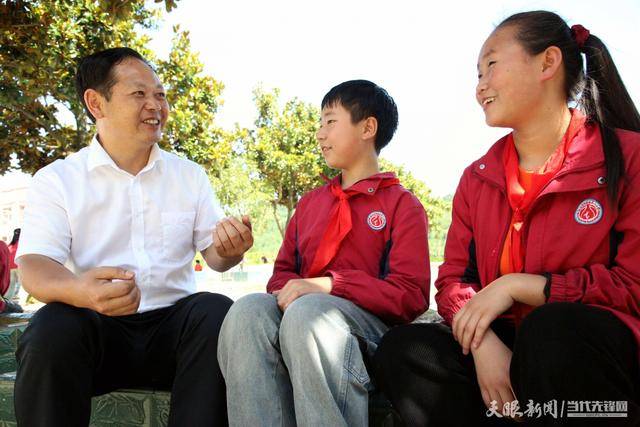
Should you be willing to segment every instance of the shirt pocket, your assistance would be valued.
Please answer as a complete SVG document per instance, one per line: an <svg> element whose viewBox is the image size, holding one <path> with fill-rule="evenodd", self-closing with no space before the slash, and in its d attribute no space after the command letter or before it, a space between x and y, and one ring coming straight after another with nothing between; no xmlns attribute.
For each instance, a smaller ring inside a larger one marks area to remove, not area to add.
<svg viewBox="0 0 640 427"><path fill-rule="evenodd" d="M194 252L193 243L193 234L195 218L195 211L190 211L186 212L165 212L161 214L163 255L167 260L181 262L193 256Z"/></svg>

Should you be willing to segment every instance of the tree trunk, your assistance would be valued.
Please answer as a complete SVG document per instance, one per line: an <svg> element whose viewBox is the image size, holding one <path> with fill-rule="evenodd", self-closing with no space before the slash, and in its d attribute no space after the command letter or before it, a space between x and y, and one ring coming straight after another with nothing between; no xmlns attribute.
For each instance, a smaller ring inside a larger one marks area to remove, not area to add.
<svg viewBox="0 0 640 427"><path fill-rule="evenodd" d="M284 229L280 223L277 212L277 205L278 207L277 201L271 201L273 212L274 218L281 236L282 240L284 240Z"/></svg>

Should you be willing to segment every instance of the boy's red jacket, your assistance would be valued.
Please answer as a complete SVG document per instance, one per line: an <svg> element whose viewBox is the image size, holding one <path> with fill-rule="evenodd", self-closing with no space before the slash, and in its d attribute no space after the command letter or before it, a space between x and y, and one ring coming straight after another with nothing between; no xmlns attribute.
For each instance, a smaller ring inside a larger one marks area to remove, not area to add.
<svg viewBox="0 0 640 427"><path fill-rule="evenodd" d="M618 200L612 204L607 196L606 173L599 128L592 124L586 124L570 145L564 164L555 177L541 192L533 204L525 222L523 246L525 250L524 272L536 274L551 273L550 302L576 302L604 308L612 312L630 328L640 344L640 133L618 130L625 166L625 177L621 180ZM512 213L506 197L505 178L502 155L506 138L502 138L482 157L465 170L453 200L453 215L445 249L445 262L441 265L436 283L438 311L449 325L458 310L477 292L498 277L501 253Z"/></svg>
<svg viewBox="0 0 640 427"><path fill-rule="evenodd" d="M338 252L321 274L333 277L333 288L331 294L350 300L390 324L406 323L411 321L427 309L429 298L430 274L427 234L427 218L423 206L415 196L400 185L377 189L382 180L396 177L393 173L380 173L358 182L350 188L359 192L349 199L352 215L352 229L343 240ZM275 262L273 274L267 285L268 293L283 288L290 279L306 278L327 223L332 206L337 200L330 190L328 184L308 193L302 197L287 228L284 240ZM340 180L340 175L332 180Z"/></svg>

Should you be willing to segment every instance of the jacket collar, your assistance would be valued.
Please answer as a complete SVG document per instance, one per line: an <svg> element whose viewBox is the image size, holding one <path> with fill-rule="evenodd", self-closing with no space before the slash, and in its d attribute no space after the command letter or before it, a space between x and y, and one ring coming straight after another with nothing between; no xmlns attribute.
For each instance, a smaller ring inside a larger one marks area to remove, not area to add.
<svg viewBox="0 0 640 427"><path fill-rule="evenodd" d="M344 190L370 195L375 195L379 186L384 180L397 178L395 172L381 172L368 177L355 183L347 189ZM335 184L340 185L342 176L343 175L339 174L332 179L322 176L329 185Z"/></svg>
<svg viewBox="0 0 640 427"><path fill-rule="evenodd" d="M588 122L578 133L570 145L562 167L540 195L551 192L572 191L582 189L585 185L590 186L602 185L601 179L598 183L598 177L585 182L578 172L596 169L601 173L600 168L604 166L604 154L602 150L600 131L596 123ZM486 154L471 165L472 171L479 177L496 185L505 192L506 187L505 170L503 164L503 153L507 138L505 135L490 148Z"/></svg>

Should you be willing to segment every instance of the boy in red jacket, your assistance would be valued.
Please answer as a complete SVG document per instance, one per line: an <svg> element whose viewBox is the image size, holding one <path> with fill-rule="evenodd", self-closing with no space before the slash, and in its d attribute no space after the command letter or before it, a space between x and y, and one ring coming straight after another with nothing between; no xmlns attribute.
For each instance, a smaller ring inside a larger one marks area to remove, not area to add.
<svg viewBox="0 0 640 427"><path fill-rule="evenodd" d="M250 294L233 305L222 326L218 356L227 387L230 425L368 425L368 391L372 388L365 363L390 325L410 322L427 308L429 297L429 264L427 238L427 220L424 209L416 197L402 187L393 173L380 173L378 159L379 151L389 143L397 127L398 115L395 103L385 90L366 80L345 82L331 89L323 99L321 123L317 138L327 165L342 172L326 184L302 197L289 224L265 294Z"/></svg>

